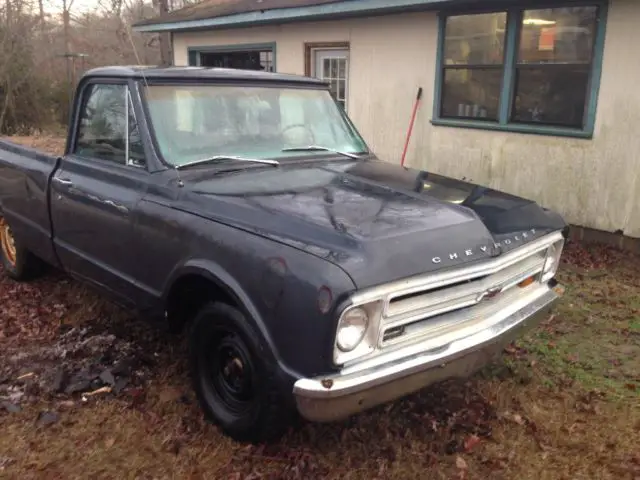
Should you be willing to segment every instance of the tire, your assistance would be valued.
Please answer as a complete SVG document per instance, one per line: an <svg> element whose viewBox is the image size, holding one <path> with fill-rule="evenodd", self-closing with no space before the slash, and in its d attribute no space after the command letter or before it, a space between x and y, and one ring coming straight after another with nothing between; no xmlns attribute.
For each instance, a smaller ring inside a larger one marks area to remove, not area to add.
<svg viewBox="0 0 640 480"><path fill-rule="evenodd" d="M14 237L10 227L4 218L0 216L0 258L5 274L9 277L17 281L25 281L30 280L40 275L44 269L44 265L42 261L36 257L29 251Z"/></svg>
<svg viewBox="0 0 640 480"><path fill-rule="evenodd" d="M276 383L276 363L264 355L266 348L261 339L240 311L233 307L222 303L211 303L204 306L195 317L189 334L190 366L193 385L198 401L208 420L218 425L226 435L237 441L256 443L275 440L282 436L288 426L291 412Z"/></svg>

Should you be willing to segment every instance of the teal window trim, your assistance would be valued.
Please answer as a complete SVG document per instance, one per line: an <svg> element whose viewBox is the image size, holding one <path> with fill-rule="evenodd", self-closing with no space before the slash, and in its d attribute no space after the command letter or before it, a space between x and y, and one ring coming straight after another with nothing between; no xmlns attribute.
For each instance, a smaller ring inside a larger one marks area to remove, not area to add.
<svg viewBox="0 0 640 480"><path fill-rule="evenodd" d="M236 51L264 51L268 50L272 52L273 58L273 66L274 72L277 72L277 51L276 42L266 42L268 43L250 44L238 44L220 45L192 46L187 49L189 66L200 66L200 54L205 53L214 53Z"/></svg>
<svg viewBox="0 0 640 480"><path fill-rule="evenodd" d="M533 134L590 139L593 138L602 71L608 12L608 0L595 0L578 2L555 2L542 5L530 1L511 8L448 10L439 12L438 19L437 71L434 88L434 103L431 123L436 126L442 126ZM539 8L555 8L569 6L590 6L598 6L597 27L592 62L592 66L587 93L584 123L582 129L559 127L541 124L537 125L510 122L512 102L515 89L516 60L524 10ZM445 30L447 17L458 15L468 15L489 12L507 12L507 28L505 42L504 72L499 109L498 121L494 122L452 118L444 118L440 116L444 75Z"/></svg>

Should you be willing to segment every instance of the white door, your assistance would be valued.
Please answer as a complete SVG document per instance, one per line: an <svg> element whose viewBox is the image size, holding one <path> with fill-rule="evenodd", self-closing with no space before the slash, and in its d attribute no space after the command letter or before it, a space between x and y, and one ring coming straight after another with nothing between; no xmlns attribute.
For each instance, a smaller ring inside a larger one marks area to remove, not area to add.
<svg viewBox="0 0 640 480"><path fill-rule="evenodd" d="M341 104L346 111L347 103L349 78L349 50L345 49L319 49L314 51L315 62L313 62L314 68L313 76L329 82L331 90L340 104Z"/></svg>

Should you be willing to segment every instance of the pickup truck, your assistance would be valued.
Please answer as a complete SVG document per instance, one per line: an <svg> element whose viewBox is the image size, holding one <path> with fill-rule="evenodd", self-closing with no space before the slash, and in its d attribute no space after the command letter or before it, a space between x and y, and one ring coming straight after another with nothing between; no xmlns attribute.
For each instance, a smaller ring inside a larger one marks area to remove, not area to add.
<svg viewBox="0 0 640 480"><path fill-rule="evenodd" d="M4 274L20 282L36 277L49 264L92 286L113 301L188 337L190 371L195 392L205 416L236 441L260 442L278 438L298 415L315 422L335 421L388 402L445 379L470 375L502 351L503 347L545 317L562 295L563 287L554 280L569 228L559 215L525 199L430 172L400 166L376 157L323 81L300 76L225 69L132 66L99 68L86 72L77 86L64 154L59 158L3 140L0 144L0 234Z"/></svg>

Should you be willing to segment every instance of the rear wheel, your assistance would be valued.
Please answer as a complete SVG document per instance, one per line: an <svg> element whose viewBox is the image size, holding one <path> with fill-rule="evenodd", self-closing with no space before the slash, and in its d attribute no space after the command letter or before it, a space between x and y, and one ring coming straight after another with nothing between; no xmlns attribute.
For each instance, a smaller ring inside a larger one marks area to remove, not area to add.
<svg viewBox="0 0 640 480"><path fill-rule="evenodd" d="M195 392L207 418L219 425L226 434L238 441L261 442L275 439L283 434L288 424L288 408L276 385L274 362L260 353L266 351L259 337L240 311L226 304L215 303L204 306L195 318L190 334L190 363Z"/></svg>
<svg viewBox="0 0 640 480"><path fill-rule="evenodd" d="M25 248L20 243L14 236L11 227L6 221L4 217L0 217L0 258L6 275L15 280L23 281L31 279L41 273L43 268L43 263Z"/></svg>

